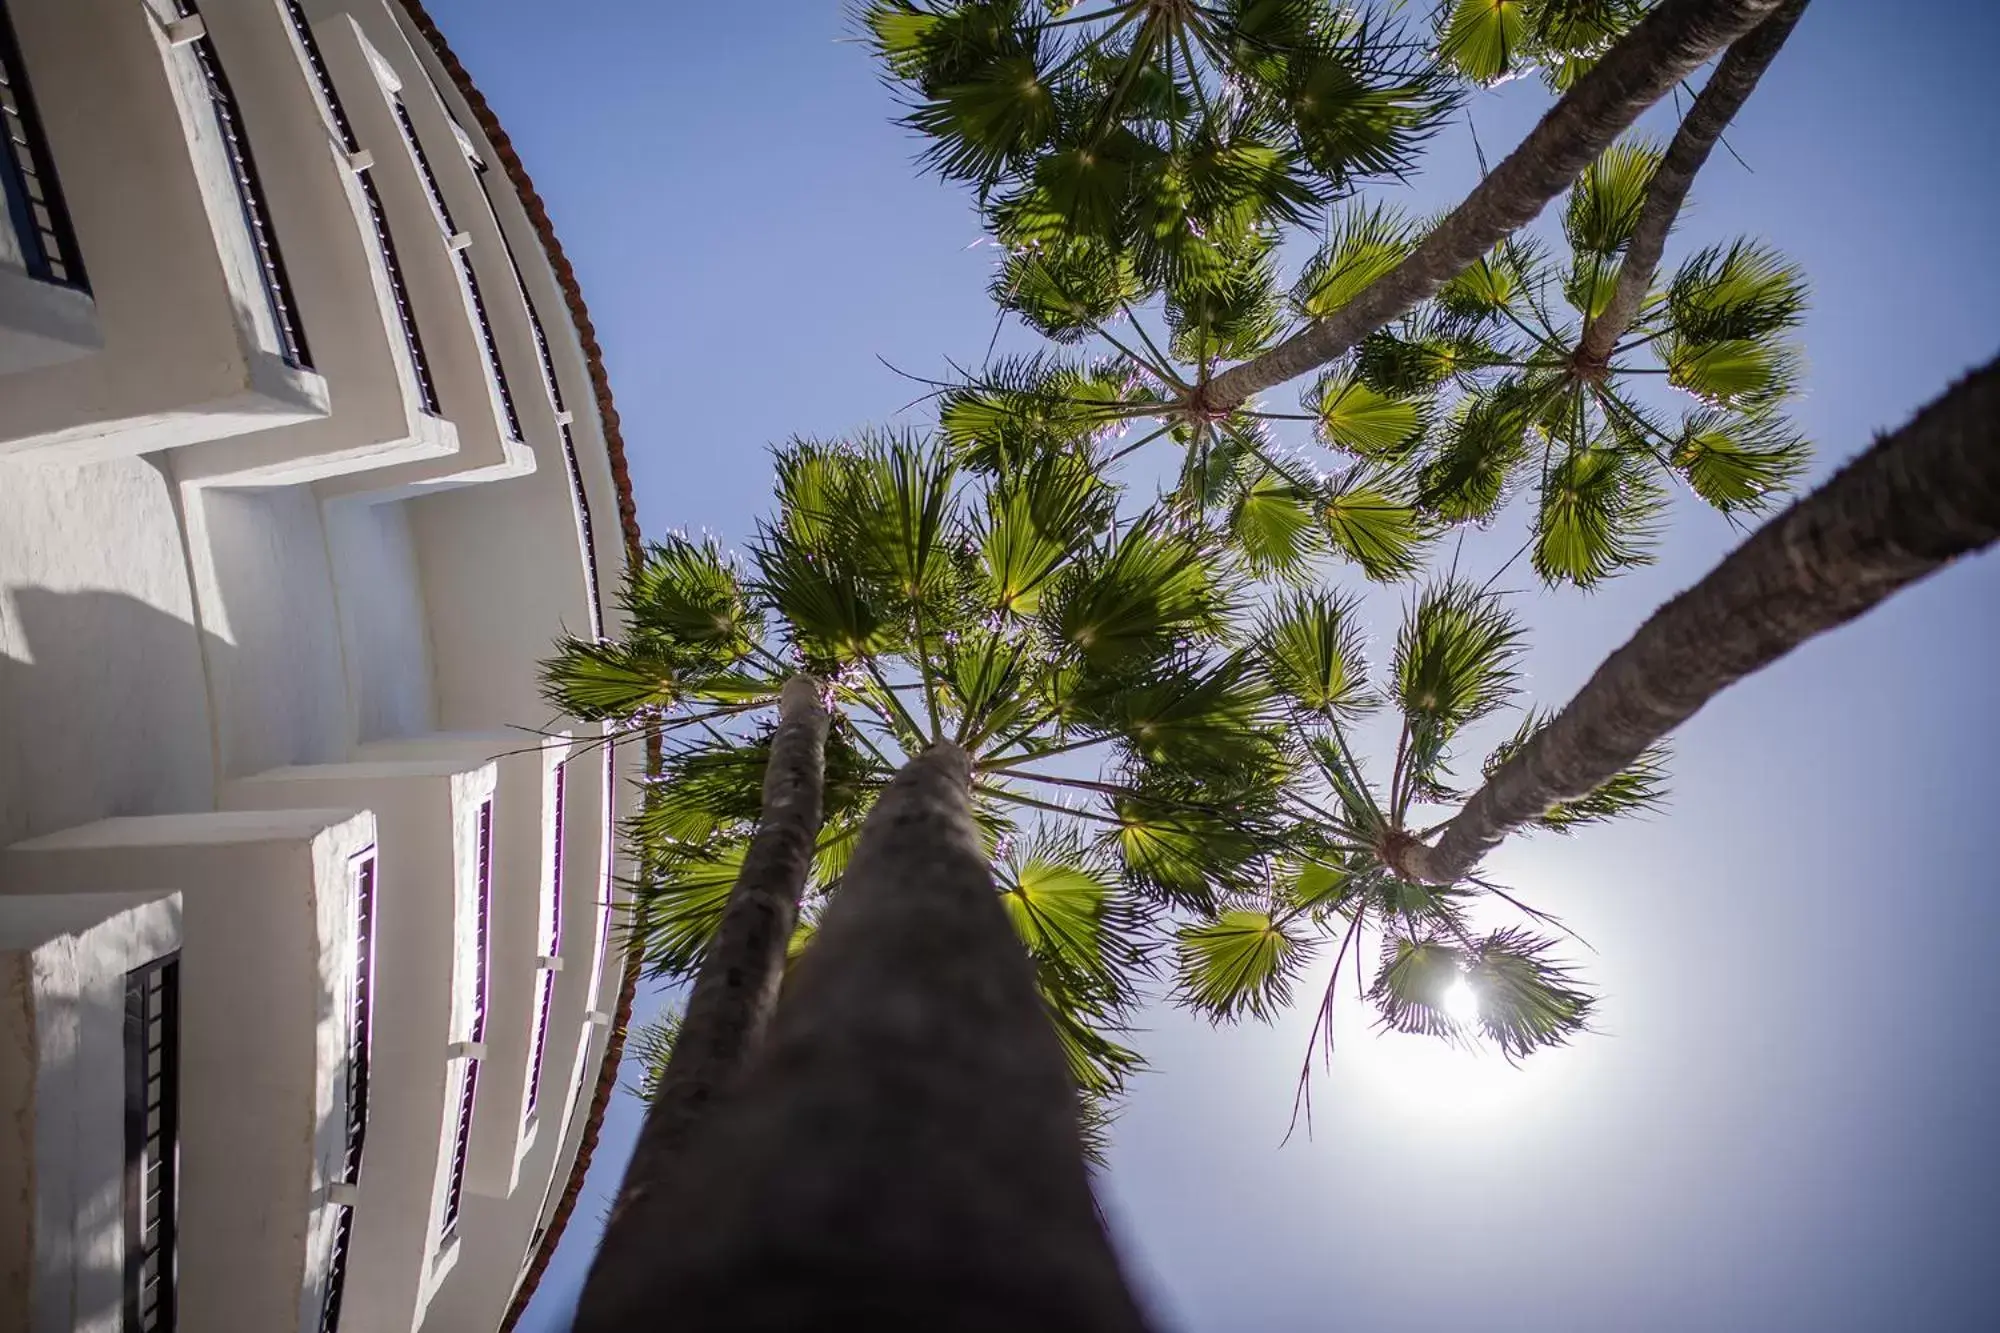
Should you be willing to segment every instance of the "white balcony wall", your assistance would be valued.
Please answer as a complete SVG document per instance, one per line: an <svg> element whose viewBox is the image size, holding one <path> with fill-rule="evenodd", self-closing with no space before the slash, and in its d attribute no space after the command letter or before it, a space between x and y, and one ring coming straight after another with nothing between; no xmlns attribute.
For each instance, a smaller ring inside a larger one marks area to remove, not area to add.
<svg viewBox="0 0 2000 1333"><path fill-rule="evenodd" d="M448 1166L461 1059L453 1057L450 1043L462 1037L459 998L474 964L464 907L477 892L477 810L494 792L494 766L460 761L353 762L284 769L228 784L223 804L236 809L282 810L332 803L373 810L376 821L375 975L370 1119L345 1290L343 1324L354 1329L413 1329L441 1269L448 1269L453 1253L438 1237L438 1184Z"/></svg>
<svg viewBox="0 0 2000 1333"><path fill-rule="evenodd" d="M617 483L612 471L596 387L589 366L596 349L593 334L578 328L568 316L569 301L524 201L499 175L501 156L475 112L402 6L392 7L433 90L489 169L487 196L501 236L516 261L525 298L539 311L563 404L574 418L570 428L584 504L591 516L597 560L597 582L604 592L606 616L616 617L611 603L625 565ZM588 353L583 341L592 338Z"/></svg>
<svg viewBox="0 0 2000 1333"><path fill-rule="evenodd" d="M125 973L181 947L181 902L173 896L128 892L0 895L0 1134L0 1325L11 1333L120 1333L124 1269L125 1056L124 1052Z"/></svg>
<svg viewBox="0 0 2000 1333"><path fill-rule="evenodd" d="M216 136L212 116L187 82L187 52L172 49L155 11L134 0L11 0L9 9L91 286L102 351L0 377L0 455L23 454L69 462L150 451L313 419L328 412L327 384L316 374L290 366L272 352L268 313L252 272L246 272L241 213L232 185L217 179L208 149Z"/></svg>
<svg viewBox="0 0 2000 1333"><path fill-rule="evenodd" d="M419 399L415 367L400 322L390 276L356 166L339 138L283 0L206 0L200 11L210 38L230 78L259 167L273 225L279 236L314 368L328 382L332 415L239 438L190 445L176 463L182 478L212 484L269 486L454 455L459 445L451 423L425 411Z"/></svg>
<svg viewBox="0 0 2000 1333"><path fill-rule="evenodd" d="M325 1275L323 1165L337 1159L344 1116L343 1061L356 920L352 861L377 841L373 817L344 811L287 810L272 813L187 815L109 820L17 845L0 856L0 908L119 891L171 896L179 905L179 1096L176 1305L181 1328L310 1328ZM124 1044L99 1040L71 1057L72 1085L45 1095L36 1120L37 1160L62 1145L77 1153L79 1141L65 1126L75 1119L93 1125L87 1180L103 1180L104 1159L124 1160ZM122 1035L123 973L165 950L134 958L127 948L91 950L88 963L103 979L92 983L83 1021L108 1031L114 1006ZM35 1312L49 1329L69 1327L59 1258L38 1249ZM84 1003L74 991L46 985L33 996L37 1009ZM110 1204L122 1202L122 1181L97 1193ZM114 1137L101 1126L107 1106L120 1115ZM123 1271L123 1229L115 1235L116 1272ZM63 1056L44 1050L41 1067L60 1067ZM191 1164L227 1162L229 1170L193 1170ZM103 1267L103 1243L94 1243L92 1268Z"/></svg>
<svg viewBox="0 0 2000 1333"><path fill-rule="evenodd" d="M406 89L396 61L381 47L403 45L402 33L378 11L382 0L338 0L309 6L320 48L358 138L373 157L372 177L385 202L444 414L456 429L460 450L450 458L380 468L316 483L322 496L366 494L385 499L432 488L501 480L533 471L536 459L526 443L512 437L487 362L471 291L458 270L453 237L444 230L417 160L395 112L395 98L420 99L423 88Z"/></svg>

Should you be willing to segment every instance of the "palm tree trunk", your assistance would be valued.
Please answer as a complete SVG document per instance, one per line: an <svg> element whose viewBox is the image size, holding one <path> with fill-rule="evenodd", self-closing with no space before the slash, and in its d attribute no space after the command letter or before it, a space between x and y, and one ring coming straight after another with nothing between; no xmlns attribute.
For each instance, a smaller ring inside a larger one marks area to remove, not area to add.
<svg viewBox="0 0 2000 1333"><path fill-rule="evenodd" d="M711 1104L727 1092L763 1040L773 1014L822 817L825 744L829 722L817 679L799 674L785 684L764 777L761 813L716 935L691 992L674 1047L653 1098L596 1261L596 1269L645 1268L657 1237L647 1223L660 1187Z"/></svg>
<svg viewBox="0 0 2000 1333"><path fill-rule="evenodd" d="M1422 302L1534 217L1647 109L1718 50L1744 34L1778 4L1780 0L1664 0L1560 99L1530 135L1399 265L1358 294L1353 301L1262 354L1216 375L1202 393L1203 406L1216 412L1233 409L1258 392L1280 385L1334 360L1365 337Z"/></svg>
<svg viewBox="0 0 2000 1333"><path fill-rule="evenodd" d="M956 745L938 744L901 769L869 816L852 861L815 941L793 970L764 1051L722 1116L704 1120L650 1218L647 1261L612 1273L601 1261L585 1294L577 1333L652 1327L667 1319L679 1333L773 1333L808 1328L926 1328L956 1333L1136 1331L1144 1326L1092 1204L1078 1133L1076 1096L1024 952L1003 912L970 810L970 761Z"/></svg>
<svg viewBox="0 0 2000 1333"><path fill-rule="evenodd" d="M1606 661L1555 719L1499 768L1428 846L1419 844L1406 852L1402 869L1423 881L1448 884L1465 876L1511 831L1560 802L1585 795L1612 777L1726 687L1784 655L1813 636L1857 617L1908 584L2000 538L2000 359L1967 375L1895 434L1883 438L1826 484L1762 527L1697 584L1660 609Z"/></svg>
<svg viewBox="0 0 2000 1333"><path fill-rule="evenodd" d="M1586 325L1574 357L1579 365L1605 366L1617 342L1638 315L1663 254L1665 242L1699 170L1795 26L1809 0L1787 0L1773 14L1732 45L1691 106L1652 177L1623 260L1613 294L1600 315Z"/></svg>

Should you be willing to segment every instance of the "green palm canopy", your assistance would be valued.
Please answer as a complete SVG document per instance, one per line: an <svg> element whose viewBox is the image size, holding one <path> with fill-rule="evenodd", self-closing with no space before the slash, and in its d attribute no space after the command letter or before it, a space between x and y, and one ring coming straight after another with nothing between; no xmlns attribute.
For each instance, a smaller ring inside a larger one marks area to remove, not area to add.
<svg viewBox="0 0 2000 1333"><path fill-rule="evenodd" d="M632 929L656 974L688 975L704 960L758 813L771 706L785 679L803 667L827 683L838 713L827 747L825 821L795 949L808 947L817 910L837 888L866 808L903 759L939 738L962 744L975 760L975 799L1007 910L1029 951L1094 1116L1119 1092L1138 1059L1118 1038L1136 1005L1163 991L1217 1020L1275 1017L1314 957L1382 952L1367 998L1384 1025L1522 1054L1567 1040L1587 1024L1591 1003L1540 930L1477 925L1484 901L1545 923L1510 890L1487 880L1429 886L1398 869L1425 807L1452 800L1451 762L1473 726L1513 707L1520 630L1494 594L1446 580L1414 596L1383 679L1371 678L1356 601L1318 591L1260 589L1244 557L1168 506L1121 517L1103 473L1077 454L1051 453L999 472L961 468L944 442L883 435L837 444L797 442L777 452L779 508L739 560L714 541L677 537L654 547L623 590L629 633L617 642L566 641L545 669L549 700L566 713L659 733L666 756L629 831L642 855ZM1659 797L1656 755L1544 823L1555 829L1652 806ZM1374 775L1359 759L1388 705L1396 721L1394 760ZM1446 995L1462 979L1478 997L1476 1014L1451 1008ZM1531 718L1489 763L1534 731Z"/></svg>
<svg viewBox="0 0 2000 1333"><path fill-rule="evenodd" d="M1337 6L1318 0L1141 0L1108 6L878 0L862 10L869 37L935 167L974 186L982 218L1004 253L990 289L999 306L1057 346L938 383L944 432L971 465L993 468L1048 450L1097 449L1109 462L1156 443L1179 452L1177 503L1212 517L1265 575L1299 576L1314 554L1336 552L1379 581L1407 577L1422 566L1426 542L1454 524L1489 522L1508 497L1532 489L1534 566L1546 581L1587 586L1647 558L1668 483L1676 477L1728 514L1764 507L1802 470L1807 446L1780 414L1798 359L1786 340L1804 306L1797 270L1767 248L1744 241L1700 251L1653 293L1607 356L1579 352L1586 325L1605 310L1660 154L1643 143L1613 145L1576 181L1563 214L1564 260L1520 234L1319 371L1297 410L1209 397L1210 382L1337 315L1409 262L1436 226L1351 197L1367 181L1407 174L1461 88L1536 70L1566 89L1644 14L1630 0L1447 0L1417 24L1404 6ZM1308 256L1288 277L1285 256Z"/></svg>
<svg viewBox="0 0 2000 1333"><path fill-rule="evenodd" d="M809 938L817 904L836 888L872 796L906 758L937 739L961 744L977 764L975 799L1009 911L1039 966L1043 985L1086 1092L1114 1093L1134 1059L1113 1037L1152 961L1146 940L1161 906L1205 910L1273 836L1284 754L1268 697L1240 657L1217 645L1242 595L1242 582L1209 537L1154 514L1117 522L1112 489L1086 461L1054 455L1001 480L961 470L946 450L905 436L836 443L797 442L777 452L779 510L739 561L714 541L677 537L653 547L622 594L631 631L619 641L566 640L544 670L548 699L565 714L649 729L663 736L665 760L631 829L645 864L633 925L655 971L678 976L698 968L722 911L758 812L771 708L785 679L802 668L826 682L838 713L827 747L825 817L797 948Z"/></svg>

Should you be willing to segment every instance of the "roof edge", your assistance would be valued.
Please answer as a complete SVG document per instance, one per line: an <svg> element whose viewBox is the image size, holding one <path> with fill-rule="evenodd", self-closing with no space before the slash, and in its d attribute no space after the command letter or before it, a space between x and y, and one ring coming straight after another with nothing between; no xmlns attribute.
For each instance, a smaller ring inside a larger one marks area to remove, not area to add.
<svg viewBox="0 0 2000 1333"><path fill-rule="evenodd" d="M399 0L469 106L519 198L552 267L585 355L616 489L620 524L628 567L636 567L643 559L643 546L620 423L593 324L574 271L557 236L545 206L504 129L420 0ZM616 1090L624 1043L640 973L640 951L628 949L608 1040L571 1172L504 1317L499 1333L511 1333L527 1308L574 1211L595 1150L606 1110ZM649 771L658 765L657 742L649 740L647 760Z"/></svg>

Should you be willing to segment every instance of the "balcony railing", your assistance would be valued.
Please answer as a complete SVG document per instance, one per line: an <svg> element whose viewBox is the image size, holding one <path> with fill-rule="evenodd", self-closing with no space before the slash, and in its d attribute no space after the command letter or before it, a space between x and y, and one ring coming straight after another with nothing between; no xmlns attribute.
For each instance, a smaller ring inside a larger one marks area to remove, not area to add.
<svg viewBox="0 0 2000 1333"><path fill-rule="evenodd" d="M238 106L210 38L205 33L186 43L207 89L209 103L237 197L240 211L258 266L260 284L270 312L283 360L297 368L309 368L311 362L279 244L269 217L269 210ZM175 10L183 18L193 17L198 12L191 0L174 0Z"/></svg>
<svg viewBox="0 0 2000 1333"><path fill-rule="evenodd" d="M498 394L510 440L521 440L523 436L517 411L473 264L464 249L454 249L452 253L466 290L480 337L490 376ZM458 236L458 230L445 197L407 109L400 96L391 99L401 130L416 163L440 224L448 237Z"/></svg>
<svg viewBox="0 0 2000 1333"><path fill-rule="evenodd" d="M37 279L88 291L79 252L27 80L25 67L4 1L0 0L0 137L0 185L28 273Z"/></svg>
<svg viewBox="0 0 2000 1333"><path fill-rule="evenodd" d="M490 922L493 802L489 797L479 808L477 827L477 898L475 910L475 985L469 1040L476 1046L485 1041L487 996L490 967ZM481 1061L476 1055L466 1057L461 1082L443 1218L440 1229L440 1239L448 1239L454 1234L460 1215L479 1071Z"/></svg>
<svg viewBox="0 0 2000 1333"><path fill-rule="evenodd" d="M372 1013L373 955L375 911L376 859L372 849L354 862L356 908L352 990L345 1047L346 1113L339 1183L355 1187L360 1181L368 1114ZM319 1323L320 1333L335 1333L339 1325L353 1237L354 1207L343 1203L337 1218Z"/></svg>
<svg viewBox="0 0 2000 1333"><path fill-rule="evenodd" d="M176 1233L178 1189L179 1015L178 954L149 963L127 975L124 1032L126 1064L125 1117L126 1156L124 1190L125 1226L124 1328L127 1333L170 1333L176 1326Z"/></svg>
<svg viewBox="0 0 2000 1333"><path fill-rule="evenodd" d="M551 909L543 934L544 953L552 959L560 955L563 900L564 833L566 764L560 764L555 768L553 786L553 817L554 839L551 868L552 882ZM531 1119L537 1110L554 992L555 972L545 969L540 972L536 1025L532 1040L529 1079L524 1117Z"/></svg>
<svg viewBox="0 0 2000 1333"><path fill-rule="evenodd" d="M367 170L358 173L358 182L368 209L371 226L390 286L399 325L411 362L413 378L422 410L432 416L441 413L434 382L379 192ZM314 78L333 129L344 151L353 156L363 151L333 84L300 0L285 0L286 12L308 68Z"/></svg>

